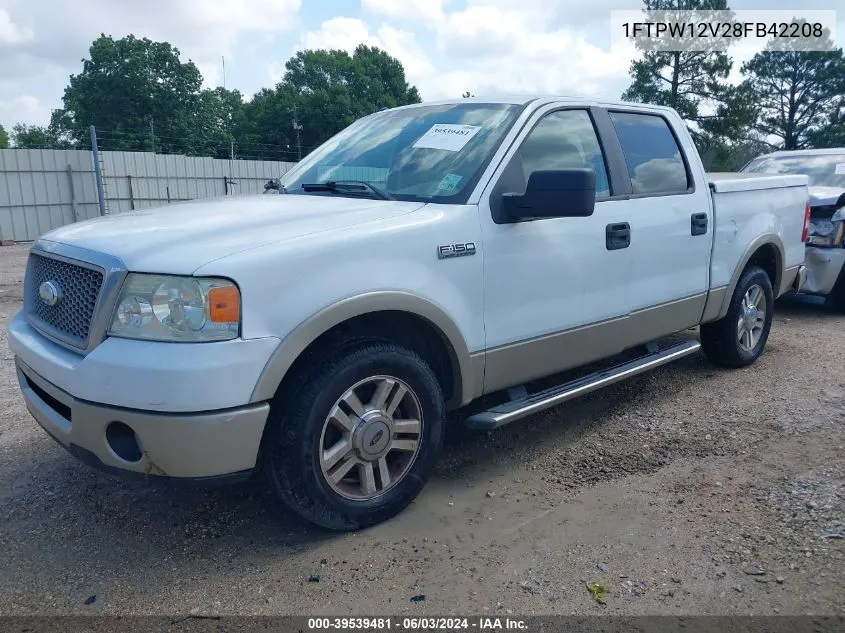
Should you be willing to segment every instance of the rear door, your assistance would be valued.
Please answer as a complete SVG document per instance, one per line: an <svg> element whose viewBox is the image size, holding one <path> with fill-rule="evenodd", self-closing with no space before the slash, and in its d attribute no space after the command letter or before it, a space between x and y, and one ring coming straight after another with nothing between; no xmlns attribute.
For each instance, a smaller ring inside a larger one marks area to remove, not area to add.
<svg viewBox="0 0 845 633"><path fill-rule="evenodd" d="M605 152L594 115L605 113L595 108L548 105L534 113L504 159L480 200L484 265L484 314L487 346L484 391L490 392L616 353L624 348L627 316L630 311L631 258L624 234L624 224L629 215L615 194L620 185L618 152ZM584 167L595 169L597 195L594 215L587 217L551 218L512 223L501 217L501 194L508 192L523 192L532 171ZM619 235L608 237L608 231L617 230Z"/></svg>
<svg viewBox="0 0 845 633"><path fill-rule="evenodd" d="M710 195L704 186L697 185L687 156L696 151L688 134L677 134L668 118L660 113L612 108L608 113L622 152L630 188L630 198L619 204L625 208L625 219L631 225L629 291L631 299L630 344L642 343L698 324L704 308L709 280L709 266L712 243L713 221Z"/></svg>

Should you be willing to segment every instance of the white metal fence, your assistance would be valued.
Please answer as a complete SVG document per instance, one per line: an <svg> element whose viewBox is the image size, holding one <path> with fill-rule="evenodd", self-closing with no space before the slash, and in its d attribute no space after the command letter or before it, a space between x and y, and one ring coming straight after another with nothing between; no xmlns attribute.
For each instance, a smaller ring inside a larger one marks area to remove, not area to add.
<svg viewBox="0 0 845 633"><path fill-rule="evenodd" d="M0 150L0 239L21 241L34 239L50 229L79 220L98 216L98 203L90 152L77 150Z"/></svg>
<svg viewBox="0 0 845 633"><path fill-rule="evenodd" d="M268 179L281 177L294 163L266 161L227 160L177 155L163 155L144 152L100 152L106 212L110 214L161 206L180 201L217 196L261 193ZM33 240L51 229L76 221L97 217L99 210L91 152L79 150L36 150L10 149L0 151L0 239L20 241Z"/></svg>
<svg viewBox="0 0 845 633"><path fill-rule="evenodd" d="M113 213L159 206L174 202L216 196L262 193L264 184L271 178L278 178L292 167L294 163L245 160L227 160L176 155L164 155L145 152L100 152L102 166L107 212Z"/></svg>

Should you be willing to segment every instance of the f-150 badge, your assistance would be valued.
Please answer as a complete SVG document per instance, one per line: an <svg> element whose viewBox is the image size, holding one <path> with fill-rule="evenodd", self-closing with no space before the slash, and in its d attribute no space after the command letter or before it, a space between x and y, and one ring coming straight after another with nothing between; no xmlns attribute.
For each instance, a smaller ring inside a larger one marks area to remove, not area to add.
<svg viewBox="0 0 845 633"><path fill-rule="evenodd" d="M438 259L444 259L458 257L476 255L476 246L474 242L468 242L466 243L462 243L439 245L437 249Z"/></svg>

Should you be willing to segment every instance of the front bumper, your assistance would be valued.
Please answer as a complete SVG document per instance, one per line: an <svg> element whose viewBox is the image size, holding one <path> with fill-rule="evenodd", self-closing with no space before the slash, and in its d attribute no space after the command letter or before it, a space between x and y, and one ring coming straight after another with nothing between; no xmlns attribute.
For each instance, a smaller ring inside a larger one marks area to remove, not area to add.
<svg viewBox="0 0 845 633"><path fill-rule="evenodd" d="M48 433L73 454L89 464L107 471L127 471L149 476L196 479L245 474L254 468L261 438L269 410L267 402L238 408L198 413L168 413L127 409L89 402L74 397L47 381L16 356L17 377L28 409L36 420Z"/></svg>

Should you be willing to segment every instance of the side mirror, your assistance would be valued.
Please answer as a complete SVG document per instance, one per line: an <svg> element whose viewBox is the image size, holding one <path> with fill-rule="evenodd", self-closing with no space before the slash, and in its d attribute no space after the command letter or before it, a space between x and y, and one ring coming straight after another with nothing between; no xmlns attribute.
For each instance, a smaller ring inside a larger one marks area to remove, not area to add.
<svg viewBox="0 0 845 633"><path fill-rule="evenodd" d="M518 220L563 217L585 217L593 215L595 203L595 170L586 168L535 171L529 177L524 194L510 193L502 194L502 200L505 211L510 220Z"/></svg>

